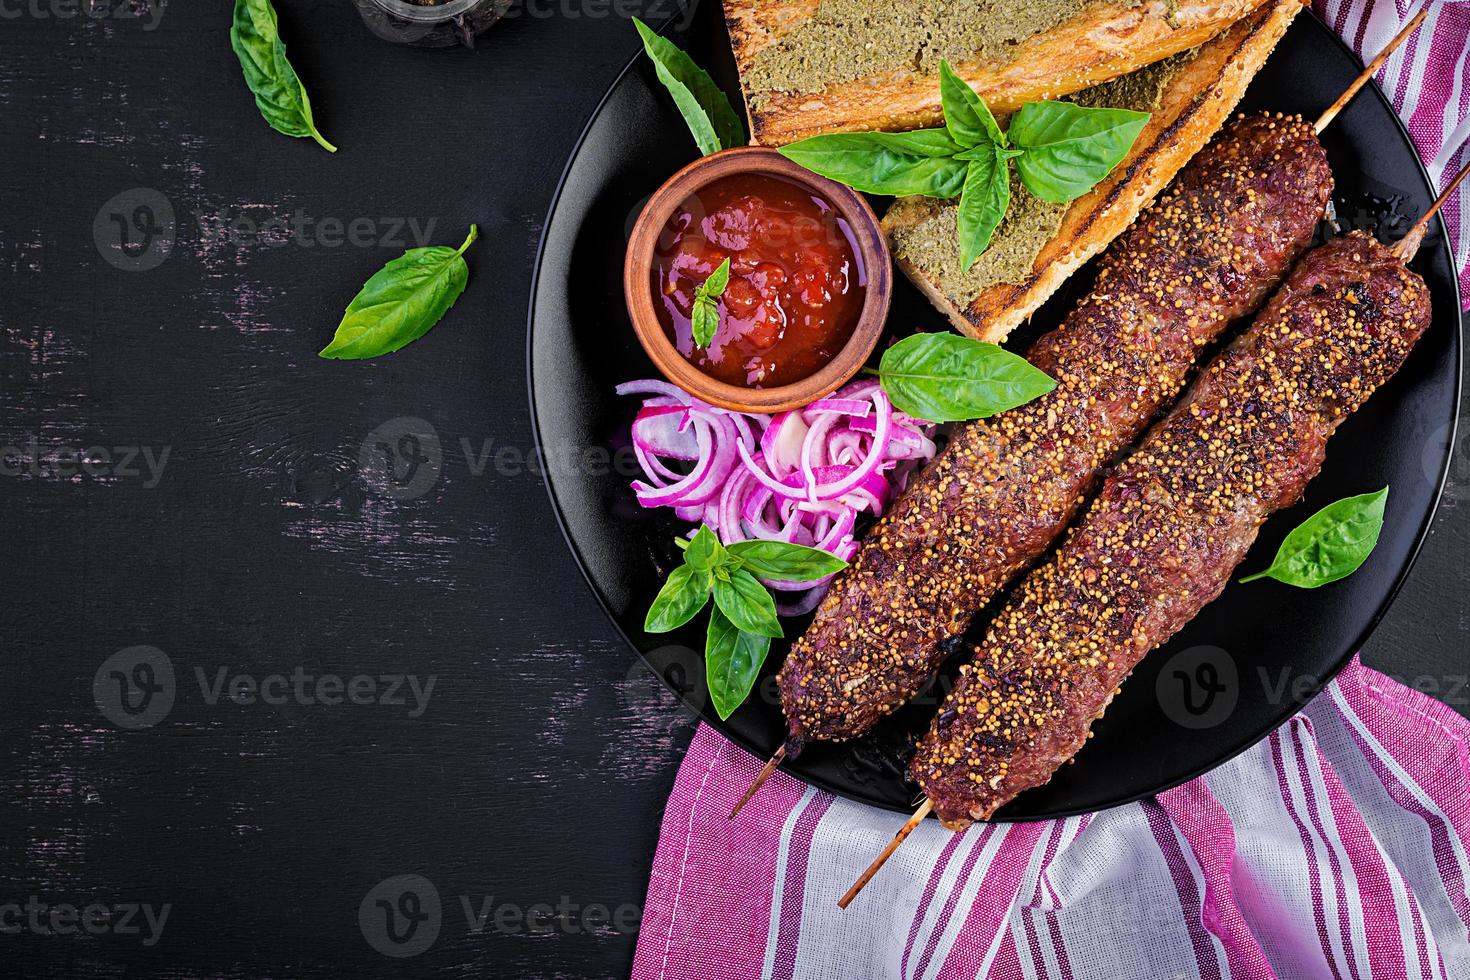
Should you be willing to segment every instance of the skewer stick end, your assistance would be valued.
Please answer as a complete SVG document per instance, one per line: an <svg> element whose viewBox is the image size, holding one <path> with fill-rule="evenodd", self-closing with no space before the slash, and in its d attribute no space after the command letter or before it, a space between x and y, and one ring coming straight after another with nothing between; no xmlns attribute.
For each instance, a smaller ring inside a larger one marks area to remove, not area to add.
<svg viewBox="0 0 1470 980"><path fill-rule="evenodd" d="M1412 260L1417 253L1426 234L1430 222L1470 174L1470 162L1467 163L1457 175L1449 182L1430 207L1398 242L1390 249L1397 258L1406 263Z"/></svg>
<svg viewBox="0 0 1470 980"><path fill-rule="evenodd" d="M1347 90L1319 118L1313 127L1319 136L1346 106L1377 72L1387 60L1417 29L1429 14L1428 5L1408 21L1400 31L1388 44L1367 66Z"/></svg>
<svg viewBox="0 0 1470 980"><path fill-rule="evenodd" d="M839 908L845 910L848 906L882 867L903 842L932 810L933 802L926 798L920 807L909 819L890 842L837 903Z"/></svg>
<svg viewBox="0 0 1470 980"><path fill-rule="evenodd" d="M750 801L786 757L787 747L783 743L766 763L737 804L733 807L728 816L729 821L735 819L743 807Z"/></svg>

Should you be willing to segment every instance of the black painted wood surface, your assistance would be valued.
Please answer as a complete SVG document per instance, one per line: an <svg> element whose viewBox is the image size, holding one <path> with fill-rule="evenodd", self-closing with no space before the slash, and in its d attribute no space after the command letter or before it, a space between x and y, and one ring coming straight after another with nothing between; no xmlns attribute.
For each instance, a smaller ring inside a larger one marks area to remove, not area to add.
<svg viewBox="0 0 1470 980"><path fill-rule="evenodd" d="M269 131L255 110L227 41L228 3L176 3L135 18L90 19L67 0L0 5L0 608L6 696L0 709L0 975L52 977L625 976L665 798L692 727L687 716L617 641L565 550L533 459L524 378L526 304L532 258L555 182L586 117L638 43L626 15L667 16L670 0L530 0L471 52L404 49L370 35L349 2L280 0L282 30L336 155ZM1423 556L1364 659L1469 712L1470 440L1462 427L1448 494ZM360 282L417 238L457 245L471 221L480 224L467 293L435 332L395 356L355 365L316 358ZM399 875L421 875L439 896L438 934L413 958L386 957L378 899L429 890ZM117 677L161 688L170 669L174 684L136 716L120 708ZM120 248L115 213L141 245L140 227L175 245L130 259Z"/></svg>

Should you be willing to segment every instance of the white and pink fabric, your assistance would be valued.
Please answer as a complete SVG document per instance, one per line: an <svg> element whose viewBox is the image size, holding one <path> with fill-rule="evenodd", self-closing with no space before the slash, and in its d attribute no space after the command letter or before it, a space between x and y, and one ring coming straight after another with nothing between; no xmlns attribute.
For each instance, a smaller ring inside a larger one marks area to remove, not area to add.
<svg viewBox="0 0 1470 980"><path fill-rule="evenodd" d="M1363 666L1357 660L1303 712L1255 747L1204 777L1138 804L1055 822L982 825L954 835L927 820L845 912L836 901L904 820L901 816L829 796L778 773L734 822L726 816L760 762L703 726L693 741L665 814L633 971L634 980L746 980L750 978L1076 980L1163 980L1167 978L1353 980L1470 979L1470 724L1450 709Z"/></svg>
<svg viewBox="0 0 1470 980"><path fill-rule="evenodd" d="M748 978L1144 980L1237 978L1295 980L1470 980L1470 724L1452 710L1361 665L1356 659L1309 707L1257 746L1202 778L1138 804L1062 821L978 826L956 836L927 820L845 913L836 900L904 821L901 816L835 798L778 773L733 823L726 816L760 762L702 726L688 751L665 814L633 970L636 980L744 980ZM1470 4L1435 1L1425 26L1386 65L1379 77L1438 183L1457 172L1470 152ZM1315 11L1361 53L1380 50L1420 4L1317 0ZM1470 297L1470 189L1444 211L1465 294Z"/></svg>

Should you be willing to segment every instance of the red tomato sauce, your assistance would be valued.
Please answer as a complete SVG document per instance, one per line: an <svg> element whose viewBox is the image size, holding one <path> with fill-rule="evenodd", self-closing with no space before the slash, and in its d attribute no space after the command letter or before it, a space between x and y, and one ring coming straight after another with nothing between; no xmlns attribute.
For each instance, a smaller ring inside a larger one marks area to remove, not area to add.
<svg viewBox="0 0 1470 980"><path fill-rule="evenodd" d="M829 202L796 182L766 174L736 174L715 180L697 191L674 211L661 234L650 275L664 331L685 358L714 379L749 388L775 387L798 381L816 372L841 351L856 328L864 302L866 277L852 231ZM696 290L727 257L731 260L730 280L719 302L720 325L708 349L695 348L691 320Z"/></svg>

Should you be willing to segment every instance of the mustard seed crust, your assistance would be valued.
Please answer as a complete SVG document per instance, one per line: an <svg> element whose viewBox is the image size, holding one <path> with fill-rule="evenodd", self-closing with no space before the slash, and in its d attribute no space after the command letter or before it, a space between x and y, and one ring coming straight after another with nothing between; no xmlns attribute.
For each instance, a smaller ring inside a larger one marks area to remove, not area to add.
<svg viewBox="0 0 1470 980"><path fill-rule="evenodd" d="M1033 571L991 625L918 749L910 772L953 830L986 818L1022 791L1044 783L1082 748L1093 725L1141 657L1170 638L1223 590L1269 514L1296 501L1322 464L1328 439L1340 423L1396 372L1431 320L1426 285L1377 241L1358 231L1310 252L1250 329L1208 367L1189 395L1117 470L1051 561Z"/></svg>
<svg viewBox="0 0 1470 980"><path fill-rule="evenodd" d="M1074 516L1095 484L1099 470L1134 440L1183 387L1199 354L1229 323L1255 311L1309 245L1330 195L1332 180L1324 152L1310 125L1298 118L1262 114L1232 123L1182 171L1171 186L1104 255L1096 285L1064 323L1034 344L1028 358L1058 381L1052 393L1008 413L957 427L948 446L868 535L850 567L836 579L807 633L796 642L777 676L788 725L787 755L795 755L808 739L844 740L860 734L925 689L974 616L1002 586L1039 557Z"/></svg>

